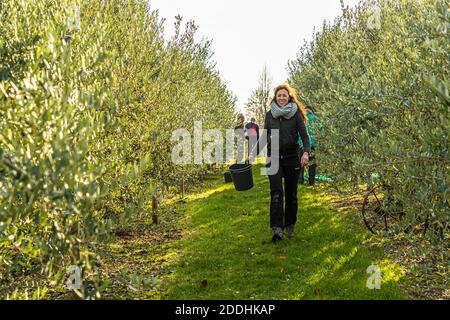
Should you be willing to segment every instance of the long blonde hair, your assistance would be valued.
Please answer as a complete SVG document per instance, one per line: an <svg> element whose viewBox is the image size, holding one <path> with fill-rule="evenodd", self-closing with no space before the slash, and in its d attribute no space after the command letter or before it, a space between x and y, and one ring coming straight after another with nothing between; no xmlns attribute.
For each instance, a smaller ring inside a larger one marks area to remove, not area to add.
<svg viewBox="0 0 450 320"><path fill-rule="evenodd" d="M305 123L306 125L307 120L305 106L298 100L296 90L287 83L283 83L275 88L274 92L274 96L271 102L271 103L275 102L276 104L276 98L277 92L283 89L287 91L289 96L290 97L289 102L294 102L297 106L300 111L302 116Z"/></svg>

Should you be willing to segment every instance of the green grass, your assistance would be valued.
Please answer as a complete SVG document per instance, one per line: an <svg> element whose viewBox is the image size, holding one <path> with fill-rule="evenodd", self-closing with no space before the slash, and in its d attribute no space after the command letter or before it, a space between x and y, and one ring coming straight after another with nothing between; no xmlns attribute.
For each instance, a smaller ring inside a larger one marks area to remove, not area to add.
<svg viewBox="0 0 450 320"><path fill-rule="evenodd" d="M253 170L255 185L251 190L243 192L235 191L233 184L223 184L223 177L215 177L211 182L211 188L187 197L187 202L177 207L184 213L187 234L180 240L173 242L169 257L164 261L170 265L171 273L160 279L161 298L166 299L406 299L397 284L403 275L402 268L388 260L381 248L364 245L364 240L371 235L355 220L355 210L338 210L330 207L333 196L327 194L326 184L314 188L299 186L299 209L295 237L273 244L271 240L271 230L269 224L269 182L267 177L260 175L260 166L255 166ZM369 276L366 271L371 264L380 265L382 278L381 289L369 290L365 284Z"/></svg>

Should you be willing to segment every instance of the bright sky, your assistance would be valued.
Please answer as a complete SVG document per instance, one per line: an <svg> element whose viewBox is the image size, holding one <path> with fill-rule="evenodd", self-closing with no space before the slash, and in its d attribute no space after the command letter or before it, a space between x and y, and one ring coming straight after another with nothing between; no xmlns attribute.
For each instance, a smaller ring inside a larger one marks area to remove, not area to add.
<svg viewBox="0 0 450 320"><path fill-rule="evenodd" d="M287 67L289 59L294 59L305 39L311 39L314 26L320 28L324 20L332 21L341 13L340 0L187 0L149 0L151 9L159 10L160 16L166 18L165 27L165 34L168 39L173 33L174 18L178 13L183 17L183 21L194 20L199 27L196 39L200 40L203 36L212 40L214 53L213 60L217 62L216 66L229 89L238 97L237 108L242 110L253 89L257 87L259 73L265 63L272 77L274 86L283 82L287 79ZM359 2L358 0L344 0L345 5L353 6Z"/></svg>

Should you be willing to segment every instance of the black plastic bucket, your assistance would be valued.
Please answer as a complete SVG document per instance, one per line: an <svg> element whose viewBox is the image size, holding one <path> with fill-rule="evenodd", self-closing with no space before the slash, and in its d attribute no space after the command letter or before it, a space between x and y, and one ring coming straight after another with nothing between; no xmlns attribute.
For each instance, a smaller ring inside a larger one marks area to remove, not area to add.
<svg viewBox="0 0 450 320"><path fill-rule="evenodd" d="M253 186L252 165L250 164L234 164L229 167L229 168L235 188L238 191L244 191L252 188Z"/></svg>
<svg viewBox="0 0 450 320"><path fill-rule="evenodd" d="M231 183L233 181L232 178L231 173L228 171L224 173L224 177L225 183Z"/></svg>

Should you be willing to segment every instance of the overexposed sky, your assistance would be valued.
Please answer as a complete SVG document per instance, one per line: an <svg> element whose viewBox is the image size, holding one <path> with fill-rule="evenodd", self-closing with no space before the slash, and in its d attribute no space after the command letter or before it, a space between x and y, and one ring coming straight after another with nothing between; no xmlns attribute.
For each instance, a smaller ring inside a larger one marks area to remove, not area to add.
<svg viewBox="0 0 450 320"><path fill-rule="evenodd" d="M318 29L322 26L324 20L332 21L341 13L340 0L335 0L162 0L149 0L151 10L159 10L160 17L166 18L165 26L165 34L168 39L173 33L174 17L179 14L183 17L183 21L194 20L199 27L195 39L199 40L204 37L212 40L214 53L213 60L217 62L216 66L229 89L238 97L237 108L242 110L253 89L257 87L258 75L264 64L267 64L269 71L273 78L273 86L285 81L287 77L287 67L289 59L294 59L305 39L311 39L314 26ZM358 3L358 0L344 0L345 4L351 7Z"/></svg>

